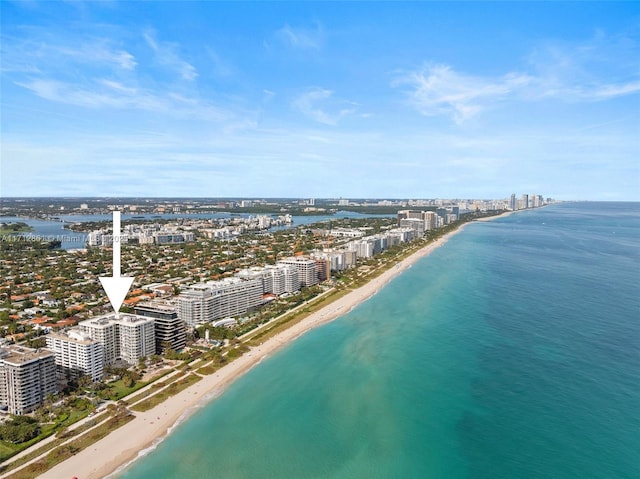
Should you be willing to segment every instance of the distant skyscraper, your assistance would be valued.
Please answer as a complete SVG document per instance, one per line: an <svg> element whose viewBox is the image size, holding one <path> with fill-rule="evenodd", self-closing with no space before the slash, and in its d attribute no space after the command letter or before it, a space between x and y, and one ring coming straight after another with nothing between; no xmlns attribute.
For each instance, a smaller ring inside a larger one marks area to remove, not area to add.
<svg viewBox="0 0 640 479"><path fill-rule="evenodd" d="M517 194L513 193L510 198L510 208L513 212L514 211L517 209L517 204L516 195Z"/></svg>
<svg viewBox="0 0 640 479"><path fill-rule="evenodd" d="M423 219L423 211L419 210L399 210L397 213L397 225L400 226L403 219L416 219L420 220Z"/></svg>
<svg viewBox="0 0 640 479"><path fill-rule="evenodd" d="M523 194L521 200L522 204L520 208L525 209L529 208L529 198L527 194Z"/></svg>
<svg viewBox="0 0 640 479"><path fill-rule="evenodd" d="M437 208L436 211L436 215L443 219L442 220L443 224L447 224L447 212L446 208Z"/></svg>
<svg viewBox="0 0 640 479"><path fill-rule="evenodd" d="M425 226L425 230L429 231L430 230L435 229L437 226L436 214L432 211L426 211L428 212L424 212L423 219L424 217Z"/></svg>

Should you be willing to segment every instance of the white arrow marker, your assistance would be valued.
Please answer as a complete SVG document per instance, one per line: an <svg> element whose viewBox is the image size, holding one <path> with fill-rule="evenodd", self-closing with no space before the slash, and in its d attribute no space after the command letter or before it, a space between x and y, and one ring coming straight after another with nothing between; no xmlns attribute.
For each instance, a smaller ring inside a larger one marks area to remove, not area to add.
<svg viewBox="0 0 640 479"><path fill-rule="evenodd" d="M119 211L113 211L113 277L98 277L118 318L120 308L132 284L134 278L121 276L121 245L120 241L121 237L121 219Z"/></svg>

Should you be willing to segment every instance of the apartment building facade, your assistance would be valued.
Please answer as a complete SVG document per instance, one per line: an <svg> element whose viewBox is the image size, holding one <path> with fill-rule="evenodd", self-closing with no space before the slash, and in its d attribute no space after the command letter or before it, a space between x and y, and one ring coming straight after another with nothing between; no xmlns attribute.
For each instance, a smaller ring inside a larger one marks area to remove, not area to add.
<svg viewBox="0 0 640 479"><path fill-rule="evenodd" d="M261 278L245 279L236 277L232 277L217 281L212 281L205 283L199 283L192 286L178 297L178 317L185 322L188 327L193 327L219 319L243 314L261 305L263 292L263 283Z"/></svg>
<svg viewBox="0 0 640 479"><path fill-rule="evenodd" d="M136 364L139 358L155 354L155 323L153 318L146 317L129 314L121 314L117 317L114 313L83 321L78 324L79 330L85 333L92 339L102 343L104 355L104 366L111 365L119 359L131 365Z"/></svg>
<svg viewBox="0 0 640 479"><path fill-rule="evenodd" d="M285 265L292 266L297 269L300 285L301 287L312 286L319 283L316 267L316 262L312 259L304 257L292 257L290 258L286 258L278 261L277 265Z"/></svg>
<svg viewBox="0 0 640 479"><path fill-rule="evenodd" d="M57 393L57 387L55 357L53 353L44 349L37 350L19 346L0 348L0 405L12 414L19 415L31 412L42 404L47 395Z"/></svg>
<svg viewBox="0 0 640 479"><path fill-rule="evenodd" d="M176 351L182 350L186 345L186 330L185 323L178 316L178 312L176 306L158 302L150 302L136 305L135 310L136 315L140 316L153 318L155 322L155 342L156 354L162 354L165 347L165 345Z"/></svg>
<svg viewBox="0 0 640 479"><path fill-rule="evenodd" d="M63 332L46 334L47 348L55 354L55 360L58 377L63 377L73 378L82 375L86 375L90 377L92 381L101 381L104 371L104 354L103 345L99 342L92 339L88 334L76 329Z"/></svg>

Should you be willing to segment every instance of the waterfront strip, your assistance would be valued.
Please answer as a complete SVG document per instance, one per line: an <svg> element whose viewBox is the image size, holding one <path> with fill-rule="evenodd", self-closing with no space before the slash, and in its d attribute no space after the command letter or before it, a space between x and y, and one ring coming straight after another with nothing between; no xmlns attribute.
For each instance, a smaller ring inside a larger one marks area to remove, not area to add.
<svg viewBox="0 0 640 479"><path fill-rule="evenodd" d="M185 419L197 409L221 394L232 382L265 358L310 330L342 316L377 292L396 276L443 244L467 225L463 225L427 245L394 265L364 285L340 297L326 306L310 314L299 321L269 337L261 344L255 346L248 352L224 366L213 374L203 376L201 380L149 410L142 412L136 412L134 418L105 437L39 476L44 479L57 479L75 476L84 479L96 479L106 477L133 461L142 453L162 440L176 424Z"/></svg>

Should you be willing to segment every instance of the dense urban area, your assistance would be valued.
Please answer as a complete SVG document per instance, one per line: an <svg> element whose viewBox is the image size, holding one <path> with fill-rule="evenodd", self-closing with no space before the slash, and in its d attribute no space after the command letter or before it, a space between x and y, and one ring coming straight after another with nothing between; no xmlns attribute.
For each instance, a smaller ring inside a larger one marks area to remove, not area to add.
<svg viewBox="0 0 640 479"><path fill-rule="evenodd" d="M0 199L0 451L1 473L39 459L10 477L33 477L124 424L138 411L145 411L213 372L317 308L362 285L403 258L465 222L503 212L544 206L552 201L540 195L515 195L503 200L384 200L196 199L22 198ZM135 279L120 311L115 313L98 278L111 274L114 234L109 216L115 210L124 214L120 237L122 274ZM82 244L63 248L65 239L41 234L34 222L64 222L63 229L83 240ZM322 216L322 221L301 224L300 217Z"/></svg>

